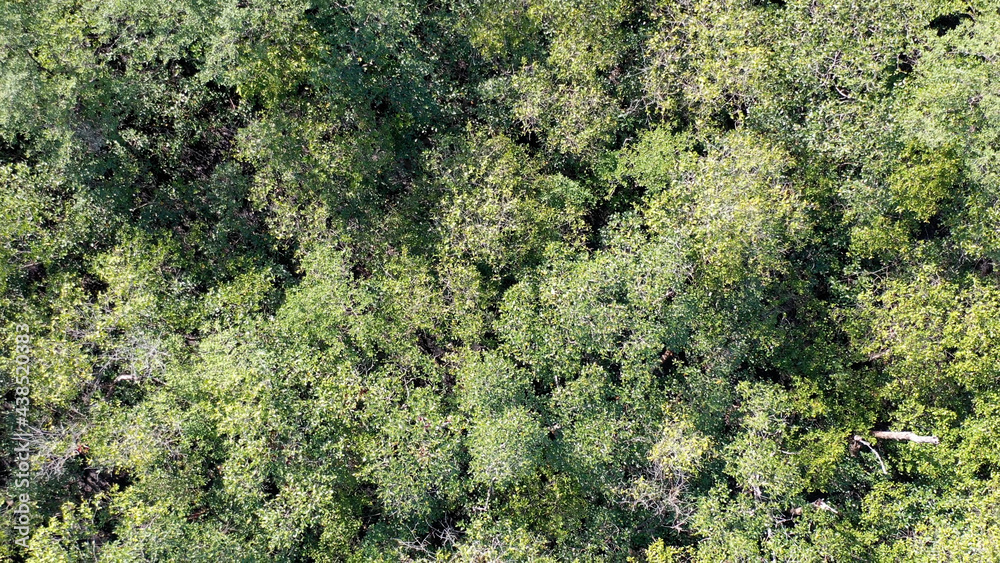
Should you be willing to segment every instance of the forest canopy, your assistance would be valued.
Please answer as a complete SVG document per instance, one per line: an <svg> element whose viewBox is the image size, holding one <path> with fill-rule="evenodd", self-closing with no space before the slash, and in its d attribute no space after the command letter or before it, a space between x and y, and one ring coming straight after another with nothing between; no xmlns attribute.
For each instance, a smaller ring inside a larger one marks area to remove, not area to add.
<svg viewBox="0 0 1000 563"><path fill-rule="evenodd" d="M1000 6L996 0L161 0L0 0L0 335L2 382L0 560L17 562L614 561L641 563L741 561L999 561L1000 545Z"/></svg>

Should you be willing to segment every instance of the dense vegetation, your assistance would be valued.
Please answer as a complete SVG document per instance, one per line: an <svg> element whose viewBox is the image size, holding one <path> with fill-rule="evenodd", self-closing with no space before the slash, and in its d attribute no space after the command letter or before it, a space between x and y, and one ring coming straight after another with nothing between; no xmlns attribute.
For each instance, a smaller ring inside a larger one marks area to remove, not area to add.
<svg viewBox="0 0 1000 563"><path fill-rule="evenodd" d="M995 0L354 0L161 0L0 0L0 315L3 321L2 511L0 559L16 561L793 561L1000 561L1000 6ZM18 441L16 370L18 324L31 333L29 439ZM20 494L31 497L31 535L22 541L10 523ZM16 447L30 445L30 485L18 484ZM940 442L878 439L878 431L912 432Z"/></svg>

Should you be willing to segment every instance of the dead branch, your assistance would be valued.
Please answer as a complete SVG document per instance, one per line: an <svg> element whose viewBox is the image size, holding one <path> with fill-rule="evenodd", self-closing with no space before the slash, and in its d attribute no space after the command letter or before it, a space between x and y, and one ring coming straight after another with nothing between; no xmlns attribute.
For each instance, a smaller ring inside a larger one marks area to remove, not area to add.
<svg viewBox="0 0 1000 563"><path fill-rule="evenodd" d="M871 444L862 438L861 436L855 435L853 437L853 441L858 444L866 446L876 457L880 465L882 471L884 475L887 475L887 471L885 465L883 461L878 453Z"/></svg>
<svg viewBox="0 0 1000 563"><path fill-rule="evenodd" d="M826 511L830 512L834 514L840 514L837 510L828 504L826 503L824 499L819 499L812 503L817 509Z"/></svg>
<svg viewBox="0 0 1000 563"><path fill-rule="evenodd" d="M834 514L839 514L839 511L838 511L827 503L826 503L824 499L818 499L810 504L818 510L821 510L833 513ZM790 514L793 516L801 516L803 512L803 507L796 507L790 510Z"/></svg>
<svg viewBox="0 0 1000 563"><path fill-rule="evenodd" d="M879 439L903 441L908 441L916 443L920 443L939 444L939 438L934 436L924 436L918 435L912 432L873 431L872 434L875 438Z"/></svg>

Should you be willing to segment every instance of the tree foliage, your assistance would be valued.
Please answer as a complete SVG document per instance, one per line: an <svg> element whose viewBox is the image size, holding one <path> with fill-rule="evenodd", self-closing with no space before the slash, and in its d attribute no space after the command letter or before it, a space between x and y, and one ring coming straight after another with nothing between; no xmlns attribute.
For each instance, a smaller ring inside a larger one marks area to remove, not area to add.
<svg viewBox="0 0 1000 563"><path fill-rule="evenodd" d="M7 522L30 497L30 534L0 528L0 559L15 561L992 561L1000 558L1000 320L1000 6L994 1L651 0L201 1L8 0L0 4L0 298L3 384L0 479ZM30 408L16 376L25 348L30 358ZM886 430L916 433L923 441L888 440ZM26 445L30 479L17 477Z"/></svg>

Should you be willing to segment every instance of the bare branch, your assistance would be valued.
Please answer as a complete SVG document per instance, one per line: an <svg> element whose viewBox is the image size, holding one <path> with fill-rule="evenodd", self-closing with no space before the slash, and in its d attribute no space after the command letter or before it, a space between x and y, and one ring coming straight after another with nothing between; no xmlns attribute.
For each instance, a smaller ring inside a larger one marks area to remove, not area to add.
<svg viewBox="0 0 1000 563"><path fill-rule="evenodd" d="M830 512L834 514L840 514L837 510L828 504L826 503L824 499L819 499L812 503L817 509L826 511Z"/></svg>
<svg viewBox="0 0 1000 563"><path fill-rule="evenodd" d="M938 437L934 436L923 436L910 432L875 431L871 434L876 438L881 439L903 441L908 441L916 443L922 443L939 444L940 441Z"/></svg>
<svg viewBox="0 0 1000 563"><path fill-rule="evenodd" d="M864 446L868 447L871 452L875 455L880 465L883 474L887 476L887 471L885 465L883 461L878 453L871 444L862 438L861 436L855 435L853 437L853 441Z"/></svg>

